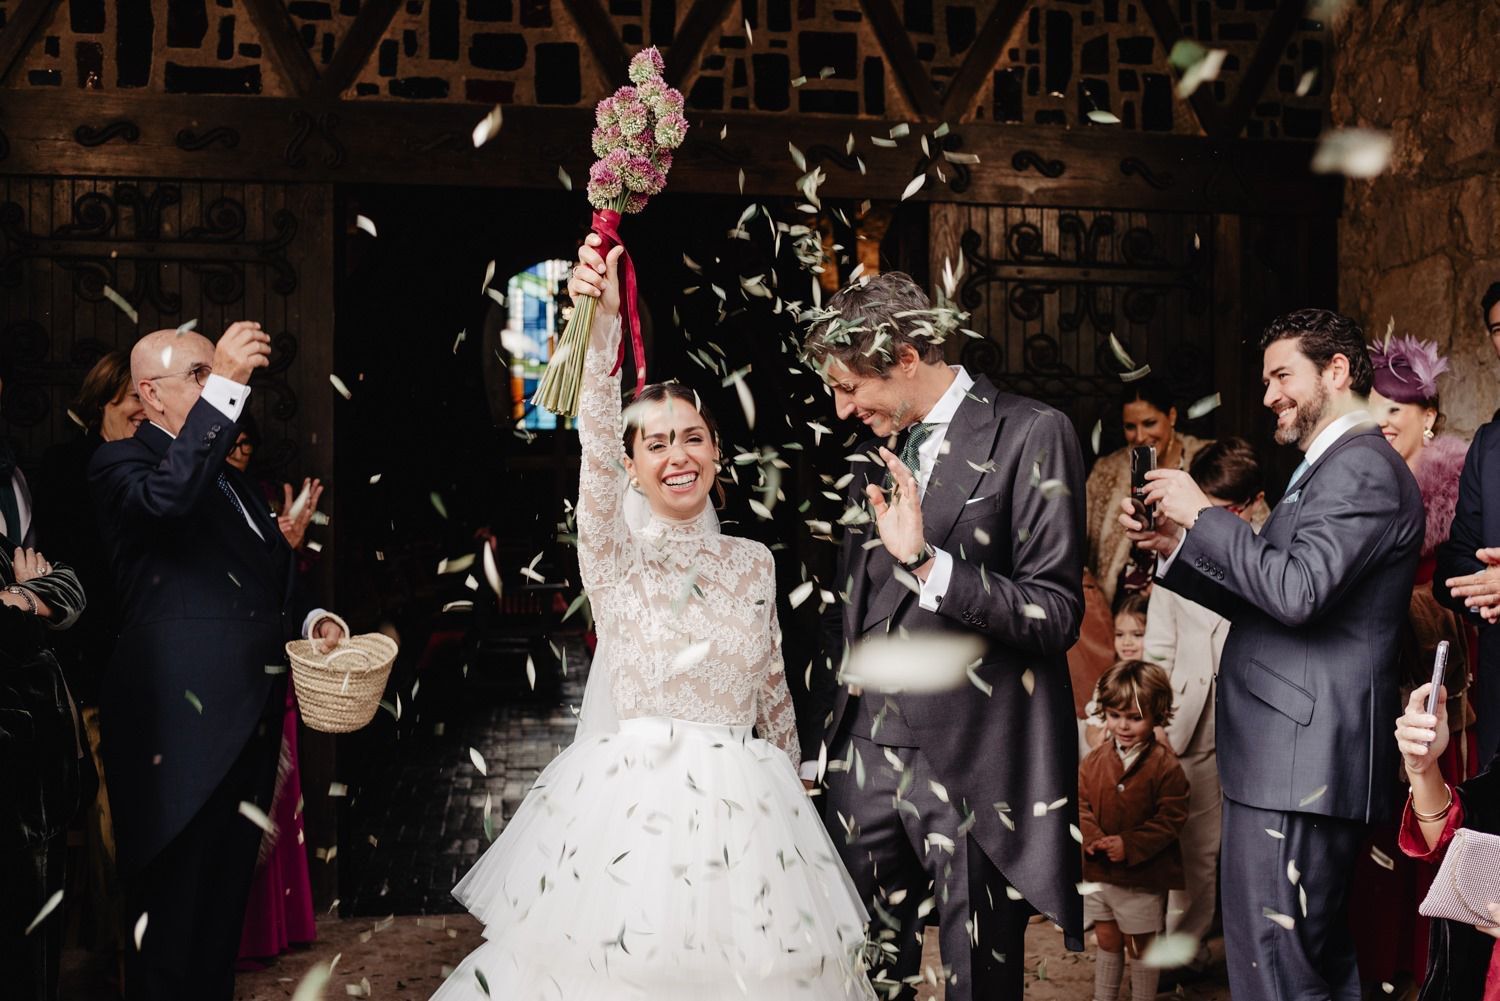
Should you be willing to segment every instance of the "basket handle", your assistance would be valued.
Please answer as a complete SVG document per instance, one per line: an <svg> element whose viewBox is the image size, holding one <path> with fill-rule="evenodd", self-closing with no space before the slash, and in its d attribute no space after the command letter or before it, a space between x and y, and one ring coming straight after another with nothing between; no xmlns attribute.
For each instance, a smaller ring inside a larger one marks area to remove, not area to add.
<svg viewBox="0 0 1500 1001"><path fill-rule="evenodd" d="M326 610L313 625L316 627L326 620L331 620L343 630L343 639L335 645L334 650L348 641L352 634L346 621L340 615ZM321 653L321 641L314 635L309 639ZM334 651L328 651L327 655L331 655Z"/></svg>

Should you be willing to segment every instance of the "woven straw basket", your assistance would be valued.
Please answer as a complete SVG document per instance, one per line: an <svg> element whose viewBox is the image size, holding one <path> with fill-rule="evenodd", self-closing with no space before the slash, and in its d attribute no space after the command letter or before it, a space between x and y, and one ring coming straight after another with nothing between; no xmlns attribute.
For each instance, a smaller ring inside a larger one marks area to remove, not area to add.
<svg viewBox="0 0 1500 1001"><path fill-rule="evenodd" d="M380 633L351 635L347 624L337 616L330 615L344 630L345 637L331 653L323 654L314 640L296 640L285 644L302 721L310 728L321 732L345 733L360 729L370 722L378 708L398 647L395 641Z"/></svg>

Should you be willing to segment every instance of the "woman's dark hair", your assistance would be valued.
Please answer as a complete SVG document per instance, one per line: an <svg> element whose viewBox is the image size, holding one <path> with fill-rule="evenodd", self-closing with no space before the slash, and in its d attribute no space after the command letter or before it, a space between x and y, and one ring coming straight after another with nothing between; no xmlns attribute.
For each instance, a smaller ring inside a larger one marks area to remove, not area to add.
<svg viewBox="0 0 1500 1001"><path fill-rule="evenodd" d="M1144 622L1148 619L1149 595L1139 591L1123 592L1114 609L1114 617L1125 615L1136 617Z"/></svg>
<svg viewBox="0 0 1500 1001"><path fill-rule="evenodd" d="M1313 362L1318 372L1323 372L1336 354L1342 354L1348 359L1352 391L1361 396L1368 396L1373 385L1374 374L1361 327L1353 319L1333 311L1322 309L1303 309L1275 318L1266 329L1260 341L1261 350L1282 339L1297 338L1299 351Z"/></svg>
<svg viewBox="0 0 1500 1001"><path fill-rule="evenodd" d="M1209 496L1239 504L1251 501L1264 489L1263 477L1257 454L1253 446L1243 438L1227 437L1205 446L1192 461L1189 472L1201 490Z"/></svg>
<svg viewBox="0 0 1500 1001"><path fill-rule="evenodd" d="M1482 318L1485 324L1489 324L1489 314L1495 305L1500 302L1500 282L1494 282L1488 288L1481 299Z"/></svg>
<svg viewBox="0 0 1500 1001"><path fill-rule="evenodd" d="M89 431L96 431L101 427L104 408L131 388L131 370L128 352L116 350L106 354L97 361L84 377L78 393L71 405L72 411L84 424Z"/></svg>
<svg viewBox="0 0 1500 1001"><path fill-rule="evenodd" d="M635 441L642 429L638 421L632 418L631 410L639 406L671 401L680 401L693 408L702 418L716 447L720 447L720 438L717 423L709 410L695 391L677 382L649 384L642 389L626 412L622 440L624 452L633 458Z"/></svg>
<svg viewBox="0 0 1500 1001"><path fill-rule="evenodd" d="M1137 401L1144 402L1165 414L1169 414L1175 406L1175 398L1165 381L1155 376L1149 376L1123 384L1120 396L1120 406L1122 413L1124 406Z"/></svg>

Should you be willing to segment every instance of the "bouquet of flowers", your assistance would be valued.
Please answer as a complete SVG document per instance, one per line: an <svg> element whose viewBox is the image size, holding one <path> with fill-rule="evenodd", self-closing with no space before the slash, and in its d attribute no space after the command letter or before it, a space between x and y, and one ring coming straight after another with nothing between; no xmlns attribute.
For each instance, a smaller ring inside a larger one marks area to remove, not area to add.
<svg viewBox="0 0 1500 1001"><path fill-rule="evenodd" d="M594 209L591 230L601 237L600 256L622 243L618 228L623 213L640 213L650 197L663 191L675 149L683 142L688 126L682 93L663 82L664 62L655 46L640 51L629 63L630 84L598 103L592 145L598 159L591 167L586 195ZM562 416L576 416L584 359L597 300L588 296L578 302L532 402ZM645 384L645 363L633 267L627 251L620 259L622 317L630 335L637 376L637 393ZM625 347L622 341L614 372L623 364Z"/></svg>

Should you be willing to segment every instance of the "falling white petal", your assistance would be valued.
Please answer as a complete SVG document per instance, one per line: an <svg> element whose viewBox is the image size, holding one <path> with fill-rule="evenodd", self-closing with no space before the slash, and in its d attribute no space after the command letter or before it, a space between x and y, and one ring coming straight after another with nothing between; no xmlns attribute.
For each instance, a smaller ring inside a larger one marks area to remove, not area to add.
<svg viewBox="0 0 1500 1001"><path fill-rule="evenodd" d="M368 217L362 214L357 214L355 222L356 228L368 233L373 238L378 238L377 230L373 221Z"/></svg>
<svg viewBox="0 0 1500 1001"><path fill-rule="evenodd" d="M497 103L484 118L473 128L472 139L475 148L481 147L500 131L503 119L502 107Z"/></svg>

